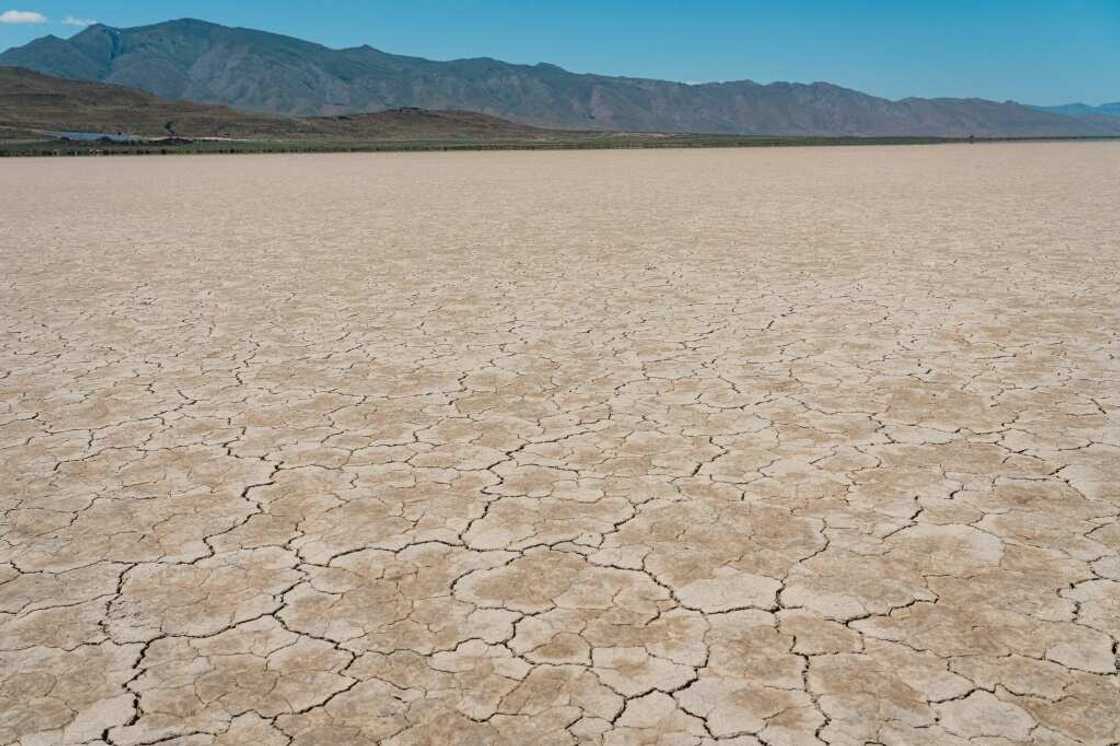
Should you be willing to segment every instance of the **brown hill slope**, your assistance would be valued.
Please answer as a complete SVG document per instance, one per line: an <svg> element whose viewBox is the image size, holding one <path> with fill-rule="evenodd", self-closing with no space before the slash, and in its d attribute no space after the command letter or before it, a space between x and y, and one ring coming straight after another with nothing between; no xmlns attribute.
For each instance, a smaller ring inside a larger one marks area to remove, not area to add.
<svg viewBox="0 0 1120 746"><path fill-rule="evenodd" d="M226 107L164 100L148 93L120 86L61 79L18 68L0 68L0 125L11 129L32 130L125 133L150 136L182 135L192 137L278 135L292 134L298 127L294 120L240 112Z"/></svg>

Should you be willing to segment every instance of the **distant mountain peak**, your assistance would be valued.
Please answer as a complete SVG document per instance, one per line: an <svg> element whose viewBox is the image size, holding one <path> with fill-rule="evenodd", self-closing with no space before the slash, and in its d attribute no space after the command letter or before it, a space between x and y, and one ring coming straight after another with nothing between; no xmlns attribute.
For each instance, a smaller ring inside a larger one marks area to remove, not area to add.
<svg viewBox="0 0 1120 746"><path fill-rule="evenodd" d="M1120 102L1106 103L1095 106L1080 102L1076 103L1049 106L1035 106L1029 107L1036 110L1060 114L1079 118L1116 117L1120 118Z"/></svg>

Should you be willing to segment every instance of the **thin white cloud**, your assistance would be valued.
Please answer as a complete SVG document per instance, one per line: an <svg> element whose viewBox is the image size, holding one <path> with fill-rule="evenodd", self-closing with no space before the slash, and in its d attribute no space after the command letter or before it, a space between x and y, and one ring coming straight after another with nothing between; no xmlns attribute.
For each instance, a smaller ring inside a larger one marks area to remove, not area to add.
<svg viewBox="0 0 1120 746"><path fill-rule="evenodd" d="M63 25L84 27L96 24L97 20L76 17L68 14L62 21Z"/></svg>
<svg viewBox="0 0 1120 746"><path fill-rule="evenodd" d="M0 14L0 23L7 24L41 24L46 23L48 19L43 15L37 12L16 10L7 10Z"/></svg>

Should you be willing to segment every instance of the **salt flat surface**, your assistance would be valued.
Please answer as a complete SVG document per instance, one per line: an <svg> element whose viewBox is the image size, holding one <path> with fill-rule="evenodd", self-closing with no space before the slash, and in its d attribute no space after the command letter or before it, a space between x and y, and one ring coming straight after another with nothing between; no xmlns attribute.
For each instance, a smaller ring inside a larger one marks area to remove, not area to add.
<svg viewBox="0 0 1120 746"><path fill-rule="evenodd" d="M0 172L0 742L146 744L811 744L1107 744L1120 740L1120 295L1120 143L741 150L5 160Z"/></svg>

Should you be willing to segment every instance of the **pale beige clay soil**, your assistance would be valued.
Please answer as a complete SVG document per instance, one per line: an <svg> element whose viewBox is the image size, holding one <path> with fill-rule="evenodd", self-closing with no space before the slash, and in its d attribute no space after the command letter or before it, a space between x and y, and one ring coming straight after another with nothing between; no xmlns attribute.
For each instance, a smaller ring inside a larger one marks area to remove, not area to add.
<svg viewBox="0 0 1120 746"><path fill-rule="evenodd" d="M0 166L0 744L391 744L1110 744L1120 739L1120 217L1120 144L1102 143L816 149L18 160Z"/></svg>

